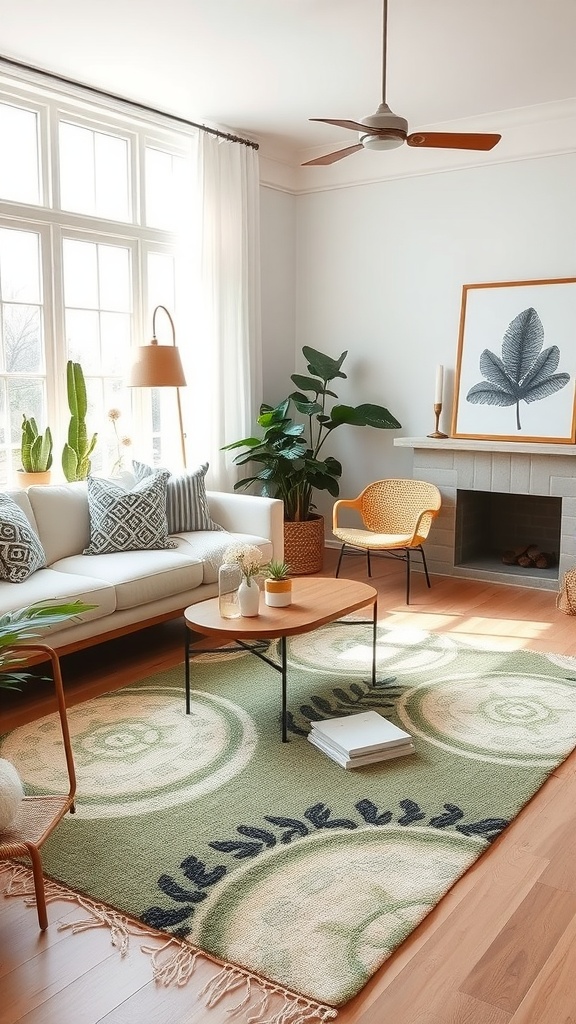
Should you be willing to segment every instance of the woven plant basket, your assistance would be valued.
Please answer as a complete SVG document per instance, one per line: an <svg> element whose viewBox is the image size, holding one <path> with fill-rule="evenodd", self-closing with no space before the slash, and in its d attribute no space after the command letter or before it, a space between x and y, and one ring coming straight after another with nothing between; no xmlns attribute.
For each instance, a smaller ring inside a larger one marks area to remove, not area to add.
<svg viewBox="0 0 576 1024"><path fill-rule="evenodd" d="M292 575L302 575L311 574L321 571L323 566L324 546L324 517L320 515L315 515L310 520L299 522L284 521L284 560L289 564Z"/></svg>

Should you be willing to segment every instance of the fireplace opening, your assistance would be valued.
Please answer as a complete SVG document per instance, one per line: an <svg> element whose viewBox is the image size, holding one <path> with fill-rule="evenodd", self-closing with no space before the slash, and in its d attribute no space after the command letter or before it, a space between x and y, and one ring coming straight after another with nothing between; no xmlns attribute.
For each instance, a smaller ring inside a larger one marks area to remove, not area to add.
<svg viewBox="0 0 576 1024"><path fill-rule="evenodd" d="M558 580L558 558L560 550L562 498L546 496L465 490L458 489L457 494L454 564L459 566L518 576L525 574L538 578ZM529 559L522 559L530 564L505 564L501 559L512 551L521 552L526 549L550 554L552 558L539 560L553 563L540 569Z"/></svg>

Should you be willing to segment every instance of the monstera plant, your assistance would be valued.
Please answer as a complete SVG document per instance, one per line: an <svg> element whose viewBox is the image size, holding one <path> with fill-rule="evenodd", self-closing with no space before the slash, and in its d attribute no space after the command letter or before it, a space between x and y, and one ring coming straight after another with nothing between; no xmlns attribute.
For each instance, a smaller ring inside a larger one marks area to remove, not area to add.
<svg viewBox="0 0 576 1024"><path fill-rule="evenodd" d="M290 378L297 388L275 407L263 404L257 421L264 435L248 437L225 446L225 450L246 449L235 457L235 463L241 466L254 463L258 472L240 479L235 485L235 490L257 484L262 494L283 499L285 519L289 521L309 520L315 509L313 498L316 490L326 490L334 497L339 496L339 481L342 471L341 463L333 457L320 454L327 440L335 430L343 425L395 429L402 426L386 408L373 404L362 404L355 407L335 403L329 409L329 401L338 397L328 386L335 379L347 379L341 368L348 353L344 351L337 360L305 345L302 350L305 357L309 376L294 374ZM305 418L305 422L292 419L291 408Z"/></svg>

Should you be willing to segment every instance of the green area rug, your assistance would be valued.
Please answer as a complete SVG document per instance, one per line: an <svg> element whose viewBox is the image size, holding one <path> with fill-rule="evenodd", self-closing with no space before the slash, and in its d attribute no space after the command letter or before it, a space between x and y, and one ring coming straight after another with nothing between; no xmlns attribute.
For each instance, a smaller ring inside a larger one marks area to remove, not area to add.
<svg viewBox="0 0 576 1024"><path fill-rule="evenodd" d="M66 818L44 847L45 873L63 884L205 950L213 956L327 1006L339 1006L352 997L511 820L576 744L576 660L559 656L477 649L453 636L379 628L377 686L370 687L370 627L347 622L292 640L289 647L289 743L280 741L280 675L246 652L199 656L192 663L192 715L184 714L183 666L72 708L69 713L79 782L77 815ZM306 740L310 720L375 708L414 736L416 754L349 771L338 766ZM40 791L45 780L66 788L55 717L47 717L2 738L0 755L16 763L29 791Z"/></svg>

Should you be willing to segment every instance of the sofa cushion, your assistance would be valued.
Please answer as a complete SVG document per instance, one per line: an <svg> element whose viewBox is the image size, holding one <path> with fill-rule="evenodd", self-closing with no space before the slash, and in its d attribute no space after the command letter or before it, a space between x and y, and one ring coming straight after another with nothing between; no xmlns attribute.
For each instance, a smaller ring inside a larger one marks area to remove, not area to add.
<svg viewBox="0 0 576 1024"><path fill-rule="evenodd" d="M38 533L45 552L48 565L64 557L74 554L80 554L90 541L90 524L88 506L86 481L61 484L35 485L28 488L28 495L35 520L38 525Z"/></svg>
<svg viewBox="0 0 576 1024"><path fill-rule="evenodd" d="M22 583L34 572L46 565L45 554L39 539L32 527L28 518L19 506L6 493L0 493L0 579L13 583Z"/></svg>
<svg viewBox="0 0 576 1024"><path fill-rule="evenodd" d="M115 587L117 610L136 607L194 589L203 583L203 563L194 557L191 551L161 550L129 551L92 556L80 555L67 558L55 563L52 567L55 571L70 574L77 572Z"/></svg>
<svg viewBox="0 0 576 1024"><path fill-rule="evenodd" d="M222 527L213 521L210 515L205 486L205 478L209 465L207 461L194 470L170 475L167 482L166 499L166 506L169 534L175 534L193 531L221 531ZM141 480L162 471L156 470L146 464L134 461L133 468L136 479Z"/></svg>
<svg viewBox="0 0 576 1024"><path fill-rule="evenodd" d="M219 568L222 563L225 552L229 547L238 543L255 545L263 552L263 563L269 561L273 556L272 542L260 536L238 533L216 533L205 531L195 531L181 534L174 538L178 545L178 551L187 551L194 556L202 560L203 568L203 584L209 584L217 582Z"/></svg>
<svg viewBox="0 0 576 1024"><path fill-rule="evenodd" d="M0 615L37 602L46 603L53 600L64 602L79 600L96 606L89 611L83 612L71 619L51 627L51 631L62 628L68 628L78 622L101 618L113 613L116 608L116 599L114 587L108 583L78 574L59 573L49 568L41 568L19 585L17 595L12 584L0 580Z"/></svg>
<svg viewBox="0 0 576 1024"><path fill-rule="evenodd" d="M128 490L113 481L95 477L88 477L88 503L90 518L90 544L84 550L84 555L99 555L116 552L172 548L175 543L169 539L166 512L166 484L169 473L165 471L144 479Z"/></svg>

